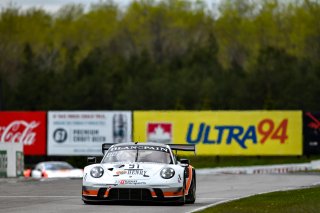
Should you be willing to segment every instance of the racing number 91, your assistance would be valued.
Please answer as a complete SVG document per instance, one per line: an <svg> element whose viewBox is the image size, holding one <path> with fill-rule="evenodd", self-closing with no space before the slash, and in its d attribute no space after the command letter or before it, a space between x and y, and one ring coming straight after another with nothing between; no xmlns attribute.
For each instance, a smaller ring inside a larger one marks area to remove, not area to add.
<svg viewBox="0 0 320 213"><path fill-rule="evenodd" d="M136 166L136 169L139 169L139 164L129 164L129 169L135 169Z"/></svg>
<svg viewBox="0 0 320 213"><path fill-rule="evenodd" d="M268 138L274 139L275 140L279 140L281 144L284 144L287 139L288 139L287 130L288 123L288 119L283 119L279 125L277 127L272 119L264 119L258 124L257 129L259 134L262 135L261 142L263 144L265 143Z"/></svg>

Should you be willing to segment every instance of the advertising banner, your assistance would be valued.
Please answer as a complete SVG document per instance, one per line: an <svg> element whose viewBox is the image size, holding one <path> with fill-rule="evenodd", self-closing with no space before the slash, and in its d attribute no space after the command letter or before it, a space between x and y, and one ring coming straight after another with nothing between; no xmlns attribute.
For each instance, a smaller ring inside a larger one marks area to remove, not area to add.
<svg viewBox="0 0 320 213"><path fill-rule="evenodd" d="M302 111L134 111L134 141L151 141L163 143L190 144L196 144L197 154L200 155L302 155Z"/></svg>
<svg viewBox="0 0 320 213"><path fill-rule="evenodd" d="M18 112L10 111L12 112L0 112L0 143L23 143L24 155L46 155L46 112L41 111L35 112L20 111Z"/></svg>
<svg viewBox="0 0 320 213"><path fill-rule="evenodd" d="M304 112L303 122L304 122L303 126L304 144L304 154L320 154L320 112Z"/></svg>
<svg viewBox="0 0 320 213"><path fill-rule="evenodd" d="M50 111L48 114L48 155L68 155L79 156L102 155L102 143L119 143L132 141L131 131L132 133L132 113L129 111Z"/></svg>

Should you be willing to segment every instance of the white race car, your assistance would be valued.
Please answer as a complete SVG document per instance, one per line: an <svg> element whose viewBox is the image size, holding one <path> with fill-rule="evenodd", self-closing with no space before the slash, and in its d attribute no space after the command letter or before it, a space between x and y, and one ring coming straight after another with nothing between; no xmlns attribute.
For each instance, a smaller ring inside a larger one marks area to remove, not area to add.
<svg viewBox="0 0 320 213"><path fill-rule="evenodd" d="M84 172L82 190L82 200L87 204L91 204L103 201L152 201L173 202L180 205L187 203L194 203L196 198L196 177L194 168L189 164L189 160L185 159L178 161L173 153L173 150L195 151L195 145L167 144L151 143L132 143L110 144L102 144L102 151L104 156L100 163L96 163L96 157L89 157L88 162L94 163L84 168Z"/></svg>
<svg viewBox="0 0 320 213"><path fill-rule="evenodd" d="M33 178L82 178L83 176L83 170L81 169L74 168L73 166L66 162L62 161L45 161L47 162L42 162L37 164L33 170L31 172L30 176Z"/></svg>

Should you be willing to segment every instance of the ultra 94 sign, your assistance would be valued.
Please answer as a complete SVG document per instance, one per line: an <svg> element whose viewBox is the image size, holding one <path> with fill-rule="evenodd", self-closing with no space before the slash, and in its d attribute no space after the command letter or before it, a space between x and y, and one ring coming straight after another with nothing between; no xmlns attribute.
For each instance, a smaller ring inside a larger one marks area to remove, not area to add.
<svg viewBox="0 0 320 213"><path fill-rule="evenodd" d="M302 111L157 111L147 112L139 111L134 113L134 140L140 140L148 139L146 136L150 135L148 126L153 123L157 124L157 129L162 129L157 131L157 138L164 138L169 135L172 142L177 143L196 144L197 154L202 155L302 155ZM163 124L170 124L170 132L163 129ZM154 139L150 136L149 140Z"/></svg>

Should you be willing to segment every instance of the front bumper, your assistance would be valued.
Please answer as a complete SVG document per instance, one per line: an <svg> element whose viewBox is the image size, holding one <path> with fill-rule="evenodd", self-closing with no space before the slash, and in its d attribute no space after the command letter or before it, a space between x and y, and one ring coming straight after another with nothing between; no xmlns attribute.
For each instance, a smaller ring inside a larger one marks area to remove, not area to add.
<svg viewBox="0 0 320 213"><path fill-rule="evenodd" d="M82 186L82 199L85 201L146 201L155 202L159 201L166 202L174 201L175 202L183 200L183 194L184 192L182 187L166 188L150 188L146 187L142 188L134 188L112 187L94 187Z"/></svg>

